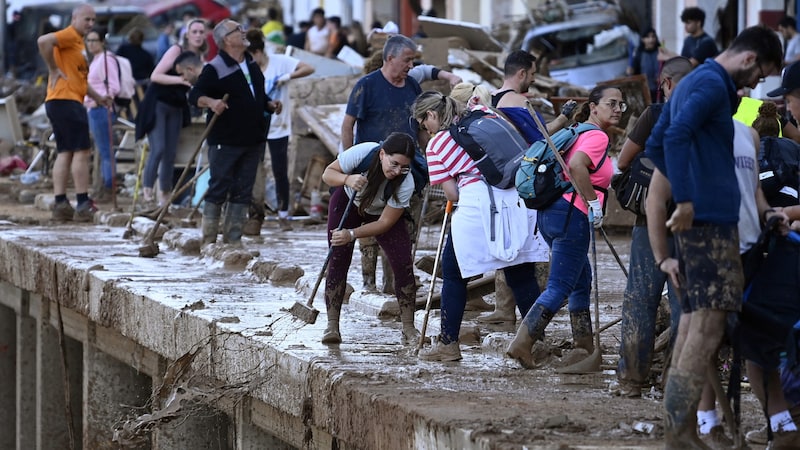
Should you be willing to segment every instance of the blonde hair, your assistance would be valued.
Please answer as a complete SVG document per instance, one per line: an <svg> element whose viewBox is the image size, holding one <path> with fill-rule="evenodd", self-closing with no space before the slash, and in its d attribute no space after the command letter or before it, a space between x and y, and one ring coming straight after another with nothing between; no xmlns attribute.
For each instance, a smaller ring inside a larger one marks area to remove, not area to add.
<svg viewBox="0 0 800 450"><path fill-rule="evenodd" d="M487 106L491 106L491 96L489 91L485 87L467 82L462 82L451 88L450 97L466 106L472 97L479 97L479 103Z"/></svg>
<svg viewBox="0 0 800 450"><path fill-rule="evenodd" d="M413 117L421 123L428 111L434 111L438 116L440 124L440 130L448 128L454 121L463 108L460 108L456 100L439 92L433 91L426 91L419 95L412 106Z"/></svg>

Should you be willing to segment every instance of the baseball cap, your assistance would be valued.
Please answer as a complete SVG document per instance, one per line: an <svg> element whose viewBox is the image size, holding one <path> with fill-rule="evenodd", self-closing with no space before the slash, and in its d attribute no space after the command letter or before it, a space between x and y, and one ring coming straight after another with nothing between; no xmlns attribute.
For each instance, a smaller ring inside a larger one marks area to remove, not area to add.
<svg viewBox="0 0 800 450"><path fill-rule="evenodd" d="M767 97L776 97L783 96L797 89L800 89L800 62L795 62L783 69L781 87L778 88L767 93Z"/></svg>

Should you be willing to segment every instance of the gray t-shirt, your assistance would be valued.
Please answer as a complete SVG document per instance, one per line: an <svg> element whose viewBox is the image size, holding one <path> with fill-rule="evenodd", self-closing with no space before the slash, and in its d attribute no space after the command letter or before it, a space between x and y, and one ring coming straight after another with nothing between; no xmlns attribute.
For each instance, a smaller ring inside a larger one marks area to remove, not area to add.
<svg viewBox="0 0 800 450"><path fill-rule="evenodd" d="M370 206L365 210L367 214L374 215L380 215L386 206L400 209L408 207L415 186L413 177L410 173L405 175L398 175L406 177L396 192L397 201L392 195L385 203L383 199L383 193L388 180L384 180L378 190L378 193ZM352 174L369 154L371 150L380 144L373 142L364 142L353 146L338 155L338 160L343 173ZM356 197L354 203L360 206L362 189ZM352 196L354 192L352 188L345 186L345 191L348 196ZM374 157L379 157L377 152Z"/></svg>

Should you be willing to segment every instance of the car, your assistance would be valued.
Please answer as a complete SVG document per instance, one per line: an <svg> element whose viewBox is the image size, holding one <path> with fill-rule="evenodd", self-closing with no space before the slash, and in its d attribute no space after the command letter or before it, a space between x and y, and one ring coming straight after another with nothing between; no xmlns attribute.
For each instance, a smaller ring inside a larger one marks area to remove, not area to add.
<svg viewBox="0 0 800 450"><path fill-rule="evenodd" d="M590 90L599 82L624 76L628 64L630 31L627 27L618 24L618 16L612 11L594 12L584 14L575 14L566 20L540 24L533 27L526 33L521 45L521 49L545 56L548 62L549 77L585 88Z"/></svg>
<svg viewBox="0 0 800 450"><path fill-rule="evenodd" d="M142 8L144 12L151 20L156 27L161 28L167 23L178 23L183 21L185 15L206 19L212 23L217 25L221 20L231 17L231 12L226 3L226 2L218 0L106 0L113 4L134 6Z"/></svg>
<svg viewBox="0 0 800 450"><path fill-rule="evenodd" d="M22 7L20 21L17 26L15 45L17 57L16 77L28 79L47 74L47 67L39 54L37 40L41 35L64 28L71 23L72 10L82 3L73 2L45 3ZM131 30L138 27L144 34L143 47L155 56L159 32L150 21L142 8L134 6L122 6L110 5L105 4L93 4L97 19L96 24L108 28L107 47L115 52Z"/></svg>

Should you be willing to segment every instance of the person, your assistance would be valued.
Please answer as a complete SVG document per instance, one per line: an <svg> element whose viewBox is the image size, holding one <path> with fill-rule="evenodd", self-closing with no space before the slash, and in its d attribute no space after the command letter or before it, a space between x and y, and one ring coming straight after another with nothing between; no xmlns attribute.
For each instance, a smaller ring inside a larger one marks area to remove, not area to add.
<svg viewBox="0 0 800 450"><path fill-rule="evenodd" d="M175 24L171 21L167 21L163 26L161 32L158 37L157 42L157 48L155 61L159 63L163 56L167 51L173 44L173 36L175 32Z"/></svg>
<svg viewBox="0 0 800 450"><path fill-rule="evenodd" d="M292 46L299 49L305 49L306 43L307 32L311 25L311 23L307 21L301 21L297 24L299 29L296 33L291 34L287 40L287 46Z"/></svg>
<svg viewBox="0 0 800 450"><path fill-rule="evenodd" d="M332 16L327 19L328 26L330 30L329 35L329 40L325 56L331 58L336 59L338 54L347 43L347 36L344 32L341 25L341 18L337 16Z"/></svg>
<svg viewBox="0 0 800 450"><path fill-rule="evenodd" d="M698 7L687 7L682 12L680 17L681 21L684 25L684 30L687 35L684 41L680 55L689 58L695 68L706 61L706 59L713 58L718 55L719 51L712 37L704 32L705 11ZM666 60L679 55L660 46L659 51L661 60Z"/></svg>
<svg viewBox="0 0 800 450"><path fill-rule="evenodd" d="M405 132L417 136L419 130L411 130L408 118L409 109L418 95L422 92L418 80L410 76L417 48L416 43L407 37L400 35L394 35L389 37L384 45L382 56L383 64L357 81L349 96L341 131L341 140L342 148L348 148L355 144L363 142L378 142L393 131ZM369 238L358 241L362 260L362 272L365 290L376 290L375 275L378 247L374 240ZM428 66L429 76L434 79L442 78L450 80L451 84L459 78L448 72ZM418 69L419 76L425 76L426 69ZM385 290L394 283L386 283Z"/></svg>
<svg viewBox="0 0 800 450"><path fill-rule="evenodd" d="M697 436L693 420L706 377L707 367L721 340L727 312L741 309L743 275L738 250L737 224L739 215L740 194L734 169L732 116L738 104L737 89L754 86L767 75L774 73L782 66L782 54L777 34L766 28L757 26L744 29L724 52L692 71L673 92L669 108L665 108L646 143L646 155L671 183L675 209L666 223L674 235L682 279L682 312L664 395L666 448L705 448ZM665 260L656 259L656 265L664 271Z"/></svg>
<svg viewBox="0 0 800 450"><path fill-rule="evenodd" d="M524 317L514 338L506 350L506 354L517 361L525 368L534 368L531 352L534 342L542 338L546 327L567 298L575 348L591 354L594 349L589 297L592 275L588 257L591 227L601 227L603 212L602 207L613 170L612 164L606 162L609 144L608 129L618 124L627 107L619 88L608 86L597 86L590 93L588 99L575 114L575 121L594 124L598 129L586 131L580 135L565 158L569 170L568 177L577 191L565 193L550 206L538 212L537 227L550 247L551 253L550 273L547 286Z"/></svg>
<svg viewBox="0 0 800 450"><path fill-rule="evenodd" d="M364 32L362 22L354 20L351 24L347 38L347 45L353 48L356 52L365 57L368 56L368 43Z"/></svg>
<svg viewBox="0 0 800 450"><path fill-rule="evenodd" d="M335 189L330 198L328 215L329 243L332 247L326 276L325 297L328 318L326 329L322 338L322 344L337 344L342 342L339 326L341 310L345 292L347 273L351 260L356 239L373 235L384 250L395 273L394 290L399 304L402 327L402 343L416 343L420 335L414 326L414 319L416 286L411 257L411 240L403 213L408 205L414 189L414 178L409 175L411 162L416 152L414 140L406 133L395 132L388 135L382 142L363 142L347 149L325 168L322 178L325 183ZM365 173L355 172L371 154L374 154ZM347 203L353 201L353 208L347 209ZM378 146L379 151L371 153ZM342 228L336 228L341 221Z"/></svg>
<svg viewBox="0 0 800 450"><path fill-rule="evenodd" d="M784 40L785 47L784 56L784 62L786 66L800 59L800 35L797 31L796 24L796 20L794 17L786 16L778 23L778 30Z"/></svg>
<svg viewBox="0 0 800 450"><path fill-rule="evenodd" d="M284 31L284 27L282 22L279 18L279 13L277 9L271 6L267 11L267 16L268 20L261 28L265 40L276 44L283 45L285 44Z"/></svg>
<svg viewBox="0 0 800 450"><path fill-rule="evenodd" d="M117 55L127 58L130 62L133 76L139 85L145 85L150 75L155 67L155 63L152 55L142 47L144 36L143 30L135 26L128 35L128 42L122 44L117 51Z"/></svg>
<svg viewBox="0 0 800 450"><path fill-rule="evenodd" d="M420 352L419 359L438 361L460 361L459 332L467 300L467 282L470 277L501 268L512 291L520 312L524 317L539 294L534 262L548 260L548 250L538 234L532 232L536 227L536 211L527 209L520 201L516 188L502 189L493 187L484 182L474 160L450 137L449 126L458 121L461 107L454 99L433 91L426 91L419 96L412 107L413 116L432 137L428 143L426 153L432 185L440 185L449 201L459 204L452 216L449 233L441 256L443 286L441 293L442 313L441 332L432 342L432 346ZM499 217L496 228L511 230L499 252L494 244L478 237L490 235L489 215L493 214L488 206L491 198L503 213ZM474 91L483 91L488 98L488 91L478 86ZM482 106L474 106L478 109L489 110ZM509 254L517 254L512 259ZM481 92L474 95L480 98Z"/></svg>
<svg viewBox="0 0 800 450"><path fill-rule="evenodd" d="M631 63L626 72L629 75L643 74L646 76L651 102L657 102L659 98L659 88L658 84L660 65L658 58L660 42L656 32L654 28L650 27L642 32L639 44L634 51Z"/></svg>
<svg viewBox="0 0 800 450"><path fill-rule="evenodd" d="M111 201L111 192L114 187L113 178L115 172L112 166L116 162L111 153L111 126L115 120L115 113L112 109L96 102L88 94L84 99L84 105L88 112L89 128L100 158L100 166L102 177L102 186L94 195L94 200L99 203ZM106 49L105 43L106 29L101 27L95 27L85 36L85 41L88 52L92 57L88 75L88 83L97 92L101 92L112 99L120 92L120 85L119 70L113 53Z"/></svg>
<svg viewBox="0 0 800 450"><path fill-rule="evenodd" d="M52 214L53 220L85 222L92 221L96 207L88 195L89 177L89 162L91 157L89 129L87 115L83 105L84 97L88 94L99 106L112 107L113 98L101 94L88 84L87 75L89 71L88 64L84 55L84 38L95 24L96 16L94 8L86 3L75 7L72 12L70 25L61 30L42 35L37 40L39 52L49 70L45 105L46 113L55 134L57 154L52 174L55 199ZM66 191L69 171L72 175L77 198L77 205L74 209L67 199Z"/></svg>
<svg viewBox="0 0 800 450"><path fill-rule="evenodd" d="M279 226L282 231L291 231L292 227L289 221L289 205L288 148L291 131L291 107L288 84L290 80L310 76L316 70L310 65L292 57L278 54L268 55L264 48L265 44L263 34L258 30L249 30L247 34L248 50L264 75L266 92L271 99L280 101L285 112L272 117L267 139L273 176L275 180L278 203L278 212ZM266 177L262 156L253 189L253 198L249 210L249 217L244 226L243 234L258 236L264 220L264 204Z"/></svg>
<svg viewBox="0 0 800 450"><path fill-rule="evenodd" d="M647 230L647 216L637 215L632 234L630 257L627 282L622 305L621 340L619 350L620 357L617 368L618 394L625 397L636 398L641 396L641 391L649 375L655 341L656 319L664 285L667 281L667 276L656 267ZM638 120L624 142L616 163L621 171L630 167L632 161L644 151L644 145L664 105L649 105ZM693 68L690 61L686 58L678 56L665 62L660 74L659 83L665 100L668 101L675 87ZM673 333L671 337L675 337L680 314L680 307L671 284L667 284ZM671 236L666 244L671 246L672 242Z"/></svg>
<svg viewBox="0 0 800 450"><path fill-rule="evenodd" d="M202 228L203 244L216 243L223 203L227 203L223 231L223 242L235 246L241 246L242 229L247 209L250 203L257 166L262 157L271 115L281 113L281 103L270 99L265 90L264 77L258 65L246 51L248 45L243 28L237 22L227 19L220 22L213 30L214 39L219 49L218 55L205 66L189 94L189 102L197 107L208 109L207 120L218 114L217 123L210 130L207 138L210 173L209 183L204 202ZM229 95L228 100L222 100L225 94Z"/></svg>
<svg viewBox="0 0 800 450"><path fill-rule="evenodd" d="M320 8L317 8L312 11L311 20L311 25L306 33L305 50L323 56L327 54L330 35L330 27L327 26L324 9Z"/></svg>
<svg viewBox="0 0 800 450"><path fill-rule="evenodd" d="M5 50L4 70L9 74L15 75L18 55L17 52L17 46L18 30L21 19L21 12L15 9L12 13L12 21L6 25Z"/></svg>
<svg viewBox="0 0 800 450"><path fill-rule="evenodd" d="M137 135L147 133L150 148L143 173L143 200L147 205L155 202L154 191L156 179L158 179L159 189L158 205L162 206L169 202L173 188L174 166L180 130L190 119L186 94L190 86L174 70L175 59L184 51L193 51L202 58L207 48L205 20L195 19L188 23L180 45L172 45L159 61L150 76L150 85L145 94L145 106L141 106L137 118ZM156 101L146 101L149 94Z"/></svg>
<svg viewBox="0 0 800 450"><path fill-rule="evenodd" d="M520 132L529 144L544 138L531 115L530 101L524 94L528 92L535 79L536 68L535 63L536 57L524 50L517 50L510 53L506 59L504 66L504 78L503 85L492 93L492 105L505 114ZM550 134L562 128L569 123L571 114L576 104L573 100L564 104L560 114L551 122L547 124L547 129ZM537 111L536 113L541 123L545 123L544 118Z"/></svg>

